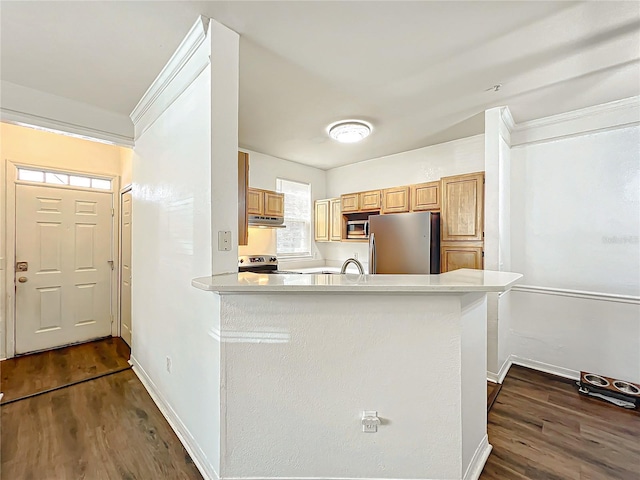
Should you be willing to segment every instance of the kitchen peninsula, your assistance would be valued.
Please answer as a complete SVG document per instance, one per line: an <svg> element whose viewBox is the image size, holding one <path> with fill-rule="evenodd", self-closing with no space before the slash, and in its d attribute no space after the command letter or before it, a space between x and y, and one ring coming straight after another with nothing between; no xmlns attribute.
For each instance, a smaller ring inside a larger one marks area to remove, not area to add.
<svg viewBox="0 0 640 480"><path fill-rule="evenodd" d="M320 274L263 275L251 273L229 274L193 279L192 286L214 293L217 312L212 312L213 326L209 333L219 343L221 391L221 476L264 478L378 478L477 479L491 450L486 433L486 293L505 291L520 278L520 274L463 269L439 275L342 275ZM363 433L362 417L365 410L381 421L375 433Z"/></svg>

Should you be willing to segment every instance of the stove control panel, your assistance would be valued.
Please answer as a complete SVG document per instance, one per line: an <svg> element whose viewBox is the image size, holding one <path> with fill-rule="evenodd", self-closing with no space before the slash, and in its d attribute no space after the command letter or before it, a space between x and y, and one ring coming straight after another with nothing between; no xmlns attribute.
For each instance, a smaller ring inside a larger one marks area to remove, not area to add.
<svg viewBox="0 0 640 480"><path fill-rule="evenodd" d="M277 256L251 255L246 256L240 256L238 260L238 266L243 266L245 267L250 265L252 266L273 265L277 265Z"/></svg>

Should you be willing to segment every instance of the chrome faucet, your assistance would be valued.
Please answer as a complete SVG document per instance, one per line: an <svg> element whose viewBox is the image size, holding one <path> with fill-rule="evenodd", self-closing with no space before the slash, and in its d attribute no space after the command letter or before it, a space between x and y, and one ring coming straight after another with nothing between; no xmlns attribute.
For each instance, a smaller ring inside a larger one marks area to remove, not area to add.
<svg viewBox="0 0 640 480"><path fill-rule="evenodd" d="M355 264L358 269L359 273L360 274L364 274L364 269L362 264L357 259L353 258L348 258L342 265L340 273L343 274L347 271L346 270L347 266L351 263Z"/></svg>

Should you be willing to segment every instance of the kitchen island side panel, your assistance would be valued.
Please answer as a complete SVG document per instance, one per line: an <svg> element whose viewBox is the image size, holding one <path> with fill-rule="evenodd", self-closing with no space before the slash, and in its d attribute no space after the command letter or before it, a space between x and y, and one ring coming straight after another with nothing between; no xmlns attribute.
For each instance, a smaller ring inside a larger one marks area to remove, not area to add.
<svg viewBox="0 0 640 480"><path fill-rule="evenodd" d="M221 329L216 334L221 343L221 375L223 380L222 415L225 420L221 473L223 477L408 478L462 478L461 372L461 295L359 295L355 294L319 295L299 294L221 295ZM375 410L383 422L377 433L363 433L361 423L362 410Z"/></svg>

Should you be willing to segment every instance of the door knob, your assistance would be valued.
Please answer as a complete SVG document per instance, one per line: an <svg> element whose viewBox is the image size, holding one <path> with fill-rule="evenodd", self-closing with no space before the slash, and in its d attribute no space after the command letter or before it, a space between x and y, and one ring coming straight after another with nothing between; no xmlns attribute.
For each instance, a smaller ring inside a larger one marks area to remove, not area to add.
<svg viewBox="0 0 640 480"><path fill-rule="evenodd" d="M18 280L21 283L26 283L28 281L27 277L19 277Z"/></svg>

